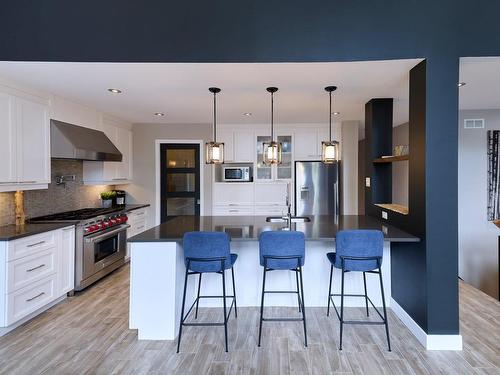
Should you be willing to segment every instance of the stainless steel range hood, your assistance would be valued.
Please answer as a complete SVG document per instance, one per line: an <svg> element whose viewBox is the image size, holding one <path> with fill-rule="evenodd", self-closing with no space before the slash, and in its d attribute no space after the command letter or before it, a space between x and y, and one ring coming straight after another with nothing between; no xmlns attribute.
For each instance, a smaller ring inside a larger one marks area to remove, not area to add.
<svg viewBox="0 0 500 375"><path fill-rule="evenodd" d="M51 119L51 157L58 159L70 159L96 161L122 161L122 154L105 134L101 131L91 129Z"/></svg>

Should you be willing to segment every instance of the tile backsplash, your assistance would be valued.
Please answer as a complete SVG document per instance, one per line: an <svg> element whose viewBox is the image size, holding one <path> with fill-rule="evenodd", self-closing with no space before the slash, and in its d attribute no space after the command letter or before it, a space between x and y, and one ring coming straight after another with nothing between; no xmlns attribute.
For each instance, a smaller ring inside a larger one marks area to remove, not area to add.
<svg viewBox="0 0 500 375"><path fill-rule="evenodd" d="M114 186L100 185L83 185L83 162L75 160L52 160L51 167L51 182L47 189L25 191L24 199L25 214L27 218L90 207L99 207L101 203L99 195L102 191L114 189ZM15 223L14 191L7 193L0 193L0 225L6 225ZM63 175L76 175L76 181L69 181L64 184L58 185L55 182L56 176Z"/></svg>

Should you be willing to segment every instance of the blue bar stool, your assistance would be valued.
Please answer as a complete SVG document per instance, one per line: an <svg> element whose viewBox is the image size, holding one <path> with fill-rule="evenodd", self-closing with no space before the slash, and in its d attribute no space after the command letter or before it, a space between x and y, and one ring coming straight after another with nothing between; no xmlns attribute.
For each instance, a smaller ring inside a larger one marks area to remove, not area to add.
<svg viewBox="0 0 500 375"><path fill-rule="evenodd" d="M233 266L237 258L237 254L230 253L230 237L225 232L186 232L183 238L183 246L186 269L178 340L177 349L177 353L179 353L182 331L182 326L224 326L225 334L225 351L228 352L228 343L227 322L230 316L234 304L235 316L237 318L237 313L235 283ZM223 298L224 318L223 322L193 323L186 323L185 321L195 306L195 319L197 319L198 311L198 306L200 298ZM222 296L200 296L202 273L217 273L222 275ZM188 276L199 274L197 297L189 309L186 315L184 315ZM226 269L231 269L232 277L233 295L226 295L225 272ZM233 298L228 312L227 313L226 298Z"/></svg>
<svg viewBox="0 0 500 375"><path fill-rule="evenodd" d="M342 230L337 233L336 240L336 253L328 253L327 256L331 264L327 316L329 316L331 302L340 321L340 343L339 350L342 350L342 337L344 324L352 324L385 325L388 345L388 350L391 351L387 316L381 268L383 253L383 244L384 238L382 232L377 230ZM353 297L365 297L366 313L369 317L368 303L369 301L382 320L373 322L360 320L344 320L344 296ZM371 273L379 275L383 309L383 316L379 311L367 295L366 284L366 273ZM363 272L364 294L344 294L344 273L352 271ZM332 276L334 267L342 270L341 285L341 294L331 294L332 284ZM340 315L337 309L332 298L334 296L341 296Z"/></svg>
<svg viewBox="0 0 500 375"><path fill-rule="evenodd" d="M260 265L264 267L263 272L263 280L260 311L259 333L258 344L260 348L261 339L262 325L263 321L303 321L305 345L307 348L307 336L306 321L304 303L304 297L302 273L302 267L305 261L305 237L302 232L292 231L267 231L260 234L259 241ZM299 312L302 312L302 318L263 318L264 300L265 293L296 293L298 298ZM296 280L296 291L265 291L266 275L267 272L276 270L287 270L295 272ZM300 279L300 293L299 290L299 277Z"/></svg>

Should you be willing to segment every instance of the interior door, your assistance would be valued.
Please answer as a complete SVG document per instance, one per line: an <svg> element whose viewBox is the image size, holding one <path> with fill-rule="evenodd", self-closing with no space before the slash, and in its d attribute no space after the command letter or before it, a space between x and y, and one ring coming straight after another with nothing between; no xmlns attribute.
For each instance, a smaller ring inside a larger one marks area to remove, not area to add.
<svg viewBox="0 0 500 375"><path fill-rule="evenodd" d="M161 156L161 222L166 222L169 218L182 215L191 215L200 216L200 148L199 144L161 144L160 148Z"/></svg>

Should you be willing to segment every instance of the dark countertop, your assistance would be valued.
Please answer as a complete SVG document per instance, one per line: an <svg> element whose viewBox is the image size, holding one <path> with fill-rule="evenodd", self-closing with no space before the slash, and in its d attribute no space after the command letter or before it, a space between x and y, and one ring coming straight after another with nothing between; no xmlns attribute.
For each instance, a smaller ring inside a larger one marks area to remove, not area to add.
<svg viewBox="0 0 500 375"><path fill-rule="evenodd" d="M25 237L42 233L74 225L70 223L50 223L48 224L25 224L20 226L12 225L0 226L0 241L9 241Z"/></svg>
<svg viewBox="0 0 500 375"><path fill-rule="evenodd" d="M151 205L149 204L126 204L123 210L126 211L131 211L143 208L148 207Z"/></svg>
<svg viewBox="0 0 500 375"><path fill-rule="evenodd" d="M231 237L231 241L257 241L262 231L277 230L286 226L285 224L266 222L266 217L262 216L179 216L128 239L128 242L169 242L181 240L185 232L194 231L226 231ZM330 216L311 216L311 223L297 223L292 225L292 230L305 232L306 240L328 241L335 238L337 231L344 229L376 229L384 231L385 241L398 242L418 242L420 239L397 228L370 216L346 215L340 215L337 222Z"/></svg>

